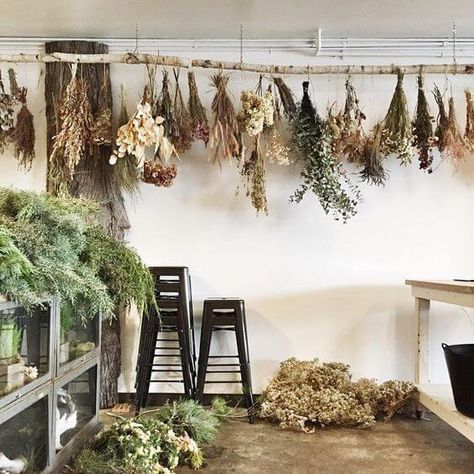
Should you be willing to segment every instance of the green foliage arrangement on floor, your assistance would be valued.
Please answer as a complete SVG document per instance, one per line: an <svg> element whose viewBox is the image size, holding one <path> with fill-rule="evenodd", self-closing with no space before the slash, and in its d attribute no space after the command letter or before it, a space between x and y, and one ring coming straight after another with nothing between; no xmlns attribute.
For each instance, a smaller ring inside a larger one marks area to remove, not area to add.
<svg viewBox="0 0 474 474"><path fill-rule="evenodd" d="M366 427L372 426L378 418L389 420L395 413L412 410L416 392L414 385L408 382L392 380L379 385L374 379L363 378L352 382L348 365L336 362L323 363L316 359L309 361L299 361L294 358L290 358L281 364L279 373L262 393L259 417L278 423L282 427L311 433L316 428L331 425Z"/></svg>
<svg viewBox="0 0 474 474"><path fill-rule="evenodd" d="M221 400L216 400L211 409L206 409L193 400L184 400L167 404L160 408L130 419L122 419L100 433L90 442L88 447L79 454L74 463L74 473L79 474L110 474L114 473L125 474L172 473L178 465L188 465L194 469L202 468L204 460L201 448L215 439L218 432L221 416L226 410L222 408L226 404ZM214 405L219 412L214 414Z"/></svg>
<svg viewBox="0 0 474 474"><path fill-rule="evenodd" d="M140 311L155 305L153 278L137 254L124 243L111 238L97 224L98 205L90 201L65 197L60 198L28 191L18 191L8 188L0 188L0 293L27 307L43 303L45 295L58 295L61 302L74 308L75 317L86 320L99 312L106 318L114 315L118 306L136 303Z"/></svg>

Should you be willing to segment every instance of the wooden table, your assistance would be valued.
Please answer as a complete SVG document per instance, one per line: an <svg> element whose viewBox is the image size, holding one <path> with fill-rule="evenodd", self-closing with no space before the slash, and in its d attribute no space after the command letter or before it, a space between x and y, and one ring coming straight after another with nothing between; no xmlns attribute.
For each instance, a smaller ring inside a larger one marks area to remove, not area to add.
<svg viewBox="0 0 474 474"><path fill-rule="evenodd" d="M412 286L412 294L415 298L415 316L417 320L417 338L418 356L416 361L415 380L420 396L420 403L430 410L469 439L474 442L474 419L466 417L456 410L450 384L443 385L431 384L430 369L430 325L429 318L430 302L435 301L467 307L474 308L474 283L470 282L427 280L406 280L406 284ZM441 346L438 350L442 351Z"/></svg>

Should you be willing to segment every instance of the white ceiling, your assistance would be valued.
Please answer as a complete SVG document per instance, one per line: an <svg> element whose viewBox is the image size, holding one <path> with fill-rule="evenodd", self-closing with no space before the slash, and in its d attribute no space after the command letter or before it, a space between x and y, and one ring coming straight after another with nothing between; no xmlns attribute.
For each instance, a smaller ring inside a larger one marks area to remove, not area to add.
<svg viewBox="0 0 474 474"><path fill-rule="evenodd" d="M108 0L1 0L0 12L1 18L0 36L37 37L70 37L129 38L135 36L135 24L139 24L140 38L239 38L240 22L245 25L245 37L250 38L311 38L318 27L322 28L324 37L356 37L363 38L386 37L442 37L451 35L452 21L456 21L458 36L474 36L473 0L314 0Z"/></svg>

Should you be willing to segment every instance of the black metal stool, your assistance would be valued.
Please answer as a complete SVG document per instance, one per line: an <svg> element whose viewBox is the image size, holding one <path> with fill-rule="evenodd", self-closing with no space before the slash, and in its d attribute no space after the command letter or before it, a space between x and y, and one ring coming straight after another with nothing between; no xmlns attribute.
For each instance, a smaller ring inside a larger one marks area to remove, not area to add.
<svg viewBox="0 0 474 474"><path fill-rule="evenodd" d="M187 267L151 267L150 270L154 276L157 301L161 314L150 314L148 318L144 316L142 322L137 366L136 393L136 413L146 406L150 383L162 382L167 383L179 383L184 385L184 395L188 398L194 398L196 391L196 365L193 312L192 308L191 281ZM181 372L182 378L178 379L168 376ZM152 378L153 373L161 373L160 378Z"/></svg>
<svg viewBox="0 0 474 474"><path fill-rule="evenodd" d="M199 401L203 401L205 384L220 383L241 383L250 423L254 422L253 408L254 402L252 389L250 365L244 300L236 298L213 298L204 301L204 307L198 367L197 393ZM212 335L212 331L235 331L238 355L209 355ZM216 373L220 374L235 373L240 373L241 381L230 380L206 381L206 375ZM207 371L208 367L216 367L220 369ZM238 362L231 363L234 358L238 359ZM211 358L213 363L208 363Z"/></svg>

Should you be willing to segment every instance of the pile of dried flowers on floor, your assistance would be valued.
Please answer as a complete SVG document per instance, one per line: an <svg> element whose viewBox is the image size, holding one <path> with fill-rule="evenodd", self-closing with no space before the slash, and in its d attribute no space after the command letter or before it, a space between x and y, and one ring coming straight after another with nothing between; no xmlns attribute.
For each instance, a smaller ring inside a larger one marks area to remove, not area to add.
<svg viewBox="0 0 474 474"><path fill-rule="evenodd" d="M185 400L166 404L161 408L150 410L138 416L128 419L122 418L107 429L98 434L78 456L71 471L77 474L117 473L122 474L160 473L171 474L178 465L188 465L194 469L202 468L204 461L202 447L215 439L222 420L226 418L230 411L222 400L217 398L210 409L204 408L193 400Z"/></svg>
<svg viewBox="0 0 474 474"><path fill-rule="evenodd" d="M279 423L280 427L308 432L313 432L316 428L331 425L370 427L379 419L389 420L395 413L406 412L413 412L416 392L415 386L408 382L392 380L379 384L373 379L363 378L357 381L352 381L348 365L336 362L324 363L317 359L310 361L301 361L291 358L282 363L279 372L262 393L259 416L266 420Z"/></svg>

